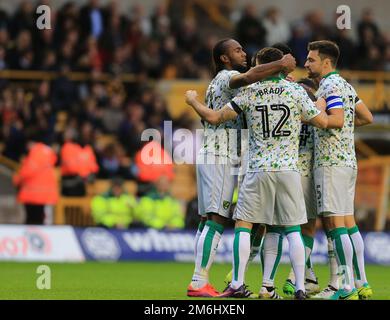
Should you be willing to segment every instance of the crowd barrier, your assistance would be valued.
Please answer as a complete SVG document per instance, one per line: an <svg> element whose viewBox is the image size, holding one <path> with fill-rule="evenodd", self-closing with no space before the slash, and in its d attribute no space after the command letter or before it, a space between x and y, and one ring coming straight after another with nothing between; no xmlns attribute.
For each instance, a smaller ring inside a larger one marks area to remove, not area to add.
<svg viewBox="0 0 390 320"><path fill-rule="evenodd" d="M37 226L15 225L1 225L0 230L0 261L20 261L67 262L102 261L164 261L191 262L195 259L193 253L195 230L163 231L151 229L110 230L101 228L76 228L69 226ZM365 253L366 263L371 264L390 265L390 232L369 232L362 234L365 242ZM216 262L231 262L232 256L232 246L234 235L233 230L226 230L219 245L216 257ZM327 240L324 233L317 232L312 255L312 263L327 264ZM284 239L281 263L289 263L287 239ZM259 263L259 257L254 261Z"/></svg>

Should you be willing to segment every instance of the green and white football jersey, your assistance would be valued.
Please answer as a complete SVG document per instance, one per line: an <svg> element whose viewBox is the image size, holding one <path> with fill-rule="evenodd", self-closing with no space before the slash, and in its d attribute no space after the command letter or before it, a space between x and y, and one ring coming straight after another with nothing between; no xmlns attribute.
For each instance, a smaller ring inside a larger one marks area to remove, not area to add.
<svg viewBox="0 0 390 320"><path fill-rule="evenodd" d="M314 168L326 166L348 167L357 168L354 140L354 127L355 105L359 99L355 90L351 85L336 72L331 72L322 79L318 90L316 94L317 98L321 97L325 99L327 103L327 110L335 108L344 108L344 126L340 129L323 129L315 128L315 155Z"/></svg>
<svg viewBox="0 0 390 320"><path fill-rule="evenodd" d="M243 112L247 121L249 132L249 163L248 172L265 171L278 171L293 170L298 171L298 160L299 138L301 123L301 118L308 121L320 113L303 88L297 84L278 78L269 78L261 82L258 82L243 89L232 101L229 105L238 113Z"/></svg>
<svg viewBox="0 0 390 320"><path fill-rule="evenodd" d="M314 161L314 130L313 126L306 124L302 123L301 128L299 142L299 151L298 168L302 176L306 177L310 177L312 176Z"/></svg>
<svg viewBox="0 0 390 320"><path fill-rule="evenodd" d="M204 122L204 136L203 145L199 152L201 154L211 154L224 157L229 157L240 156L240 149L241 145L240 130L242 127L242 120L240 116L239 118L218 125L214 125ZM231 89L229 86L230 79L240 72L233 70L222 70L215 76L209 85L206 94L206 105L210 108L217 111L222 108L237 95L240 89Z"/></svg>

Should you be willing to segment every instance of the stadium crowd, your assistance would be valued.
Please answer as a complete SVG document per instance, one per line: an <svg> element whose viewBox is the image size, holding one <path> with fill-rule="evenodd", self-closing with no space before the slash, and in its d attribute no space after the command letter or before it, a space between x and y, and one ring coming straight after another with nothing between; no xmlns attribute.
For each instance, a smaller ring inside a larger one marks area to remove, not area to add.
<svg viewBox="0 0 390 320"><path fill-rule="evenodd" d="M112 1L106 6L101 5L99 0L90 0L87 5L82 7L71 1L67 2L57 12L52 12L51 29L41 31L34 25L37 17L33 1L23 1L15 13L11 15L4 11L0 11L0 69L43 70L58 70L65 65L75 71L145 74L152 78L193 78L208 77L210 73L210 50L217 40L215 35L202 36L205 26L197 25L196 19L179 17L172 8L175 1L170 1L171 7L160 2L149 15L141 4L134 4L129 12L121 12L117 1ZM307 12L297 21L287 22L278 7L266 8L260 12L253 4L248 4L239 12L230 12L236 30L226 30L226 35L234 36L250 54L261 48L279 42L288 43L298 60L298 66L302 66L306 57L307 45L310 41L325 39L333 40L340 46L343 53L340 68L371 70L389 70L390 48L390 35L380 30L371 9L364 9L357 24L357 40L352 39L351 32L346 29L340 30L336 27L336 23L325 23L324 14L320 9ZM358 50L359 55L352 54Z"/></svg>

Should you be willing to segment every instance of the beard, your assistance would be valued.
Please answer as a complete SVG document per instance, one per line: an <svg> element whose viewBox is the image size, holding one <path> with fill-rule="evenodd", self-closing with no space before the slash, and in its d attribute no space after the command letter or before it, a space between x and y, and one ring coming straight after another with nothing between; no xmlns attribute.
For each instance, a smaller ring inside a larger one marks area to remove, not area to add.
<svg viewBox="0 0 390 320"><path fill-rule="evenodd" d="M233 64L232 66L233 70L235 70L241 73L244 73L250 69L247 66L238 64Z"/></svg>
<svg viewBox="0 0 390 320"><path fill-rule="evenodd" d="M315 79L320 77L320 73L318 72L313 72L308 70L308 77L311 79Z"/></svg>

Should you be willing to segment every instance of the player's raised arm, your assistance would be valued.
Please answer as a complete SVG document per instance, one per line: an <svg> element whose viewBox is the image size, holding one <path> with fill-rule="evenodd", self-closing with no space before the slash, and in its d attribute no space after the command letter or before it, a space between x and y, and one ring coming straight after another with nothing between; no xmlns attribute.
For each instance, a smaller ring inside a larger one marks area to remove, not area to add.
<svg viewBox="0 0 390 320"><path fill-rule="evenodd" d="M368 108L362 100L358 100L358 101L355 106L355 126L357 127L362 126L373 123L373 116L369 109Z"/></svg>
<svg viewBox="0 0 390 320"><path fill-rule="evenodd" d="M205 105L200 102L197 98L198 95L196 91L192 90L188 90L185 95L185 99L186 103L192 107L204 121L206 121L213 125L217 125L224 122L235 119L238 115L236 111L235 111L227 105L217 111L213 110L209 108Z"/></svg>
<svg viewBox="0 0 390 320"><path fill-rule="evenodd" d="M279 72L283 72L287 74L291 72L295 69L296 65L296 60L291 54L283 55L283 58L277 61L272 62L255 66L246 72L241 74L234 75L230 80L229 87L233 89L238 88L254 83L272 75Z"/></svg>

